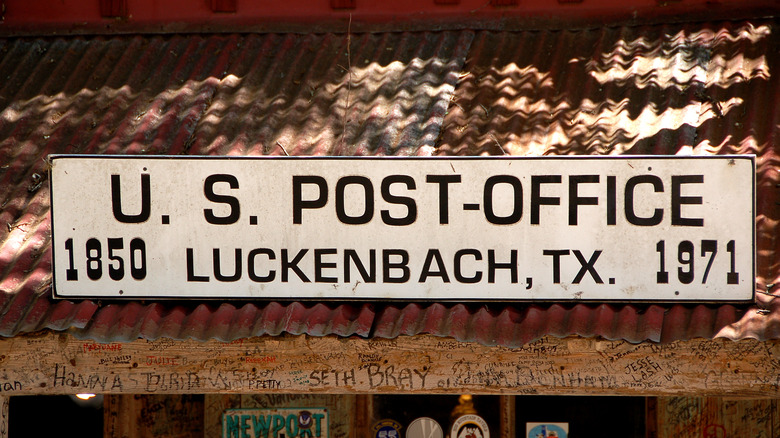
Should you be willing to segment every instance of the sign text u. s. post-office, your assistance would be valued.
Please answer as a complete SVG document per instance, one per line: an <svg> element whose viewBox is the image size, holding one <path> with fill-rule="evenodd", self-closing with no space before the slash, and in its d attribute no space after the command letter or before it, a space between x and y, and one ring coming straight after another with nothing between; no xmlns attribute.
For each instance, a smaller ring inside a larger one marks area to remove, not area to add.
<svg viewBox="0 0 780 438"><path fill-rule="evenodd" d="M754 156L703 157L602 157L407 159L309 158L259 158L54 156L51 169L55 290L57 297L296 299L508 300L731 301L751 300L754 292Z"/></svg>

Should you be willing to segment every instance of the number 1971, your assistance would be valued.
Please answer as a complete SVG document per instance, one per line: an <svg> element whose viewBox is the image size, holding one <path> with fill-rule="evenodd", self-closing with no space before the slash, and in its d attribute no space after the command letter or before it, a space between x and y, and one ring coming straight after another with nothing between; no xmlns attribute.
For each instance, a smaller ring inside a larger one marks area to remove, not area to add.
<svg viewBox="0 0 780 438"><path fill-rule="evenodd" d="M680 283L689 284L693 282L694 276L695 245L690 241L686 240L680 242L678 245L677 257L679 265L677 272ZM717 240L701 240L700 245L700 256L704 258L706 262L706 266L702 278L702 284L706 283L712 266L718 250L718 244ZM666 269L665 240L661 240L656 244L656 249L659 254L660 264L657 274L657 284L667 284L669 281L669 273ZM727 284L739 284L739 275L735 269L736 262L735 247L735 240L730 240L726 246L726 250L730 255L730 269L726 276Z"/></svg>

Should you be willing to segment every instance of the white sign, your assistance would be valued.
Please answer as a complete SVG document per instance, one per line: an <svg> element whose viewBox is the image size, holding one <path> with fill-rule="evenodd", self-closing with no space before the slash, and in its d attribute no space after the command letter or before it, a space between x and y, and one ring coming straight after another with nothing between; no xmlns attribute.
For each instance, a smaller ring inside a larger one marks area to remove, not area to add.
<svg viewBox="0 0 780 438"><path fill-rule="evenodd" d="M51 173L55 295L59 297L297 299L548 300L742 301L754 298L754 156L665 157L445 158L334 158L53 156Z"/></svg>
<svg viewBox="0 0 780 438"><path fill-rule="evenodd" d="M467 414L456 419L452 426L450 434L450 438L490 438L489 428L485 420L480 416L471 414Z"/></svg>

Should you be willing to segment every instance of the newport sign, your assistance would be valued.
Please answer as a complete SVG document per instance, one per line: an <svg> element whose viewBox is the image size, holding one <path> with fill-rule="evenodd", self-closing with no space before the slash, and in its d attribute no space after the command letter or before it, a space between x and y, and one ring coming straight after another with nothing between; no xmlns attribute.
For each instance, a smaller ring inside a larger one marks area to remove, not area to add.
<svg viewBox="0 0 780 438"><path fill-rule="evenodd" d="M317 158L118 156L59 156L50 157L55 296L63 298L156 298L478 300L740 301L753 300L755 271L755 158L751 156L659 157L624 157Z"/></svg>

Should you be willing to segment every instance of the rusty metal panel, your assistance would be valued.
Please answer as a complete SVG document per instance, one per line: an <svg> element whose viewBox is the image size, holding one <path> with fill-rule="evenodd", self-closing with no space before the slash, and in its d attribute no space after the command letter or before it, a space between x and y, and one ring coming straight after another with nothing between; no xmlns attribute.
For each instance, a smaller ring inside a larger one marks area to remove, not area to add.
<svg viewBox="0 0 780 438"><path fill-rule="evenodd" d="M546 335L666 342L697 337L780 339L780 301L768 294L780 280L776 235L780 217L778 206L780 100L780 63L776 20L630 27L605 27L578 31L457 32L291 35L194 35L27 39L0 39L0 258L0 336L11 336L43 329L64 330L102 342L158 337L231 340L254 335L296 334L386 337L427 333L491 345L519 346ZM52 301L47 153L184 154L230 155L285 154L299 155L660 154L757 154L757 301L754 306L710 305L533 304L345 303L275 303Z"/></svg>

